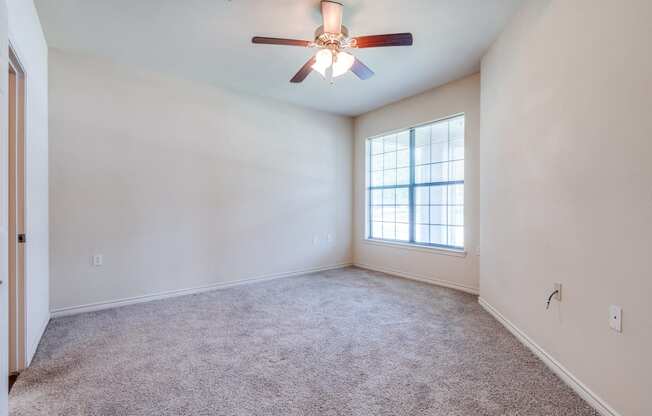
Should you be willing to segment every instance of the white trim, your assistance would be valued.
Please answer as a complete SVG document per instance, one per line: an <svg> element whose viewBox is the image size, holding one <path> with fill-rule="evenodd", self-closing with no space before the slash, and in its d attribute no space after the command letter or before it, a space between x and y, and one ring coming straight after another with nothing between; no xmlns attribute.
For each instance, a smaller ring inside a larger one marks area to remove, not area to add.
<svg viewBox="0 0 652 416"><path fill-rule="evenodd" d="M83 313L108 309L140 303L193 294L231 287L247 284L300 275L346 267L353 265L349 262L325 266L317 267L287 272L269 274L235 281L221 282L196 287L159 292L157 293L126 298L74 306L60 308L51 310L51 317L55 318Z"/></svg>
<svg viewBox="0 0 652 416"><path fill-rule="evenodd" d="M450 249L432 246L428 246L410 243L395 242L391 241L376 240L364 238L361 243L372 245L388 247L409 250L423 252L429 254L444 255L458 257L467 257L467 251L455 249L450 248Z"/></svg>
<svg viewBox="0 0 652 416"><path fill-rule="evenodd" d="M479 289L474 287L463 285L455 282L421 275L408 273L393 269L356 262L354 262L354 266L369 270L381 272L391 275L412 280L428 283L461 291L475 295L479 295Z"/></svg>
<svg viewBox="0 0 652 416"><path fill-rule="evenodd" d="M480 297L478 301L481 306L504 326L523 344L528 348L540 359L560 378L602 416L619 416L621 415L596 394L592 391L560 363L542 348L538 345L526 334L504 316L484 299Z"/></svg>

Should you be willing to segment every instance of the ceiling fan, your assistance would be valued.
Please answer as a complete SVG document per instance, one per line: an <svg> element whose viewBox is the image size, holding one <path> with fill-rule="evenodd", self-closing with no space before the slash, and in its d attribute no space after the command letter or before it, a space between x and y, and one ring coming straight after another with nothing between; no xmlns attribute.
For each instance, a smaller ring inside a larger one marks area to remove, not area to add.
<svg viewBox="0 0 652 416"><path fill-rule="evenodd" d="M265 44L319 48L318 52L306 62L289 82L296 83L302 82L313 69L326 79L331 80L346 73L350 70L360 79L365 80L373 76L374 72L359 60L344 50L352 48L363 48L397 46L410 46L413 42L412 33L405 33L361 36L350 38L348 30L342 23L343 5L339 2L328 0L321 0L321 11L323 18L323 25L316 29L314 41L299 40L256 36L251 39L253 44Z"/></svg>

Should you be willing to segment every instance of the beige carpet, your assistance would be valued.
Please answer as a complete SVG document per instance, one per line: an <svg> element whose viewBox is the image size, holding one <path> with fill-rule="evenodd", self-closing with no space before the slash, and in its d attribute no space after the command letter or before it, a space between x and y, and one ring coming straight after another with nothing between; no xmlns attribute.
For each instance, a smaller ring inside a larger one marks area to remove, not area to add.
<svg viewBox="0 0 652 416"><path fill-rule="evenodd" d="M350 268L250 285L52 320L31 367L18 378L10 396L10 415L132 415L393 415L474 415L598 415L477 304L476 296L354 268Z"/></svg>

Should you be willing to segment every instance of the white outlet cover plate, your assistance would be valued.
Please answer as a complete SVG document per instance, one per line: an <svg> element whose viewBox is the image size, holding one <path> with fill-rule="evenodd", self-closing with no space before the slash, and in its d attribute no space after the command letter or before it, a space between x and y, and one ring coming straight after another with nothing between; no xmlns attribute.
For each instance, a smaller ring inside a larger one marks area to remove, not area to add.
<svg viewBox="0 0 652 416"><path fill-rule="evenodd" d="M622 332L622 308L615 305L611 305L609 309L609 324L612 329L617 332Z"/></svg>

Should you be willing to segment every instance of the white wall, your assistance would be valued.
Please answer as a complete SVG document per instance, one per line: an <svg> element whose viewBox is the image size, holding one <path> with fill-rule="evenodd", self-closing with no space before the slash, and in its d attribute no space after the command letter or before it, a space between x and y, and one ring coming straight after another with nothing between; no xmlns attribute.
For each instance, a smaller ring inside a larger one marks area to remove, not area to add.
<svg viewBox="0 0 652 416"><path fill-rule="evenodd" d="M25 271L26 309L26 357L29 363L34 354L49 318L49 225L48 202L48 84L47 47L36 10L31 0L7 0L9 39L21 63L26 75L26 119L25 123L26 155L26 231L27 238Z"/></svg>
<svg viewBox="0 0 652 416"><path fill-rule="evenodd" d="M49 319L48 256L48 132L47 109L47 49L37 14L31 0L10 0L0 2L0 118L0 224L0 264L7 265L8 219L7 146L7 85L8 39L19 56L28 77L26 84L26 197L28 209L26 213L26 231L29 238L26 253L26 313L27 359L31 360L40 339L41 333ZM0 415L7 415L8 347L8 326L7 269L3 266L0 270L0 279L3 283L0 287L0 332Z"/></svg>
<svg viewBox="0 0 652 416"><path fill-rule="evenodd" d="M8 124L7 120L8 112L8 26L7 8L6 1L0 1L0 265L8 265L8 179L7 175L8 169ZM0 415L6 416L8 412L8 406L7 399L9 366L8 347L8 312L9 308L8 301L8 268L3 266L0 270L0 318Z"/></svg>
<svg viewBox="0 0 652 416"><path fill-rule="evenodd" d="M359 116L355 120L354 225L353 233L354 251L354 262L361 266L434 282L474 293L478 292L478 259L476 253L479 225L479 147L480 125L480 74L476 74ZM367 138L388 132L447 117L459 113L465 113L465 243L466 255L461 256L434 249L406 247L366 241L365 236L365 142Z"/></svg>
<svg viewBox="0 0 652 416"><path fill-rule="evenodd" d="M350 263L352 140L352 120L259 98L248 97L204 84L196 84L122 66L102 59L50 49L50 72L52 308L56 311L72 307L270 275ZM89 258L96 252L104 255L104 266L93 268Z"/></svg>
<svg viewBox="0 0 652 416"><path fill-rule="evenodd" d="M607 404L623 415L640 416L652 414L651 382L652 325L652 143L652 3L648 0L609 1L605 0L536 0L528 2L485 56L482 66L481 213L481 297L506 317ZM623 306L623 334L613 332L608 325L608 307L612 304ZM563 283L563 300L546 311L543 302L555 282Z"/></svg>

